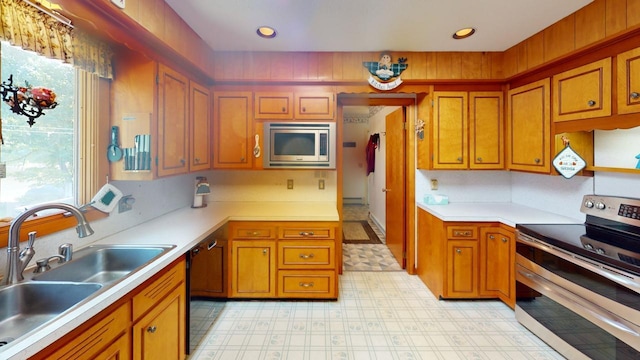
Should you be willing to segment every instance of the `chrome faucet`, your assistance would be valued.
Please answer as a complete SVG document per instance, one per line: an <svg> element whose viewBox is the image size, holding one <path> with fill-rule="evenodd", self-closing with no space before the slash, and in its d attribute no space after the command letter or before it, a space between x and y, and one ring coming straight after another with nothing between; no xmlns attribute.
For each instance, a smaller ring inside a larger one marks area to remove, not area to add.
<svg viewBox="0 0 640 360"><path fill-rule="evenodd" d="M30 239L29 245L21 253L19 249L20 237L20 229L23 222L34 214L40 211L50 209L60 209L69 212L74 215L78 223L76 230L80 238L88 236L94 233L93 229L90 226L83 214L74 206L62 203L50 203L33 207L25 211L13 220L10 225L7 252L7 265L5 274L2 284L7 285L14 284L23 280L23 272L29 261L33 256L34 252L33 247L33 240L35 240L35 233Z"/></svg>

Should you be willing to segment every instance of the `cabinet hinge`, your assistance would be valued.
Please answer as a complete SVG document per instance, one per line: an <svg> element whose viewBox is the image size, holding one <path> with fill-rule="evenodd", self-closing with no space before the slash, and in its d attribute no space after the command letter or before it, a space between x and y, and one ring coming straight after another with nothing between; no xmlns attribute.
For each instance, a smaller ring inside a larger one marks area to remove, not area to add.
<svg viewBox="0 0 640 360"><path fill-rule="evenodd" d="M405 259L407 258L406 251L403 251L402 254L402 258Z"/></svg>
<svg viewBox="0 0 640 360"><path fill-rule="evenodd" d="M403 122L403 130L407 130L407 122Z"/></svg>
<svg viewBox="0 0 640 360"><path fill-rule="evenodd" d="M156 155L155 160L155 164L157 168L158 165L158 158Z"/></svg>
<svg viewBox="0 0 640 360"><path fill-rule="evenodd" d="M156 75L156 79L154 80L156 80L156 84L159 84L159 75Z"/></svg>
<svg viewBox="0 0 640 360"><path fill-rule="evenodd" d="M431 100L431 105L433 108L434 104L434 100Z"/></svg>

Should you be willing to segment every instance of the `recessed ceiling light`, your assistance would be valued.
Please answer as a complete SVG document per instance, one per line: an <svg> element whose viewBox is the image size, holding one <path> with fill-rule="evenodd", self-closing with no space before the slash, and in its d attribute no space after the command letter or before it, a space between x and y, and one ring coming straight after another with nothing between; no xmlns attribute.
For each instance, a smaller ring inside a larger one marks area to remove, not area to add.
<svg viewBox="0 0 640 360"><path fill-rule="evenodd" d="M453 34L453 38L456 39L462 39L467 38L471 36L476 32L475 28L474 28L468 27L470 28L464 28L457 31Z"/></svg>
<svg viewBox="0 0 640 360"><path fill-rule="evenodd" d="M275 38L276 36L276 30L273 28L269 26L260 26L256 31L258 35L259 36L263 38Z"/></svg>

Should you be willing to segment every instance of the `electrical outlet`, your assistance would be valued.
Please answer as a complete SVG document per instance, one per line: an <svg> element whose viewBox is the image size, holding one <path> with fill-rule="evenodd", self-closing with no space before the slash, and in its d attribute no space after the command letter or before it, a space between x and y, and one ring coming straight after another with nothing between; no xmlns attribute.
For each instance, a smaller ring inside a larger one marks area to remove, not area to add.
<svg viewBox="0 0 640 360"><path fill-rule="evenodd" d="M287 182L287 189L293 189L294 187L294 183L293 179L288 179Z"/></svg>
<svg viewBox="0 0 640 360"><path fill-rule="evenodd" d="M438 190L438 180L436 179L430 179L430 184L431 190Z"/></svg>
<svg viewBox="0 0 640 360"><path fill-rule="evenodd" d="M318 187L320 190L324 190L325 188L325 183L324 179L320 179L318 183Z"/></svg>

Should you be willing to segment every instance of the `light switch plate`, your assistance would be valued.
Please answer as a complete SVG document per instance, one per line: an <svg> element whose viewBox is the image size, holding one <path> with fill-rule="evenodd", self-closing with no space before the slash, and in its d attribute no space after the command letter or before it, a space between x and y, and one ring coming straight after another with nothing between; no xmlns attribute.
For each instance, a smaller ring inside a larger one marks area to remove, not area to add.
<svg viewBox="0 0 640 360"><path fill-rule="evenodd" d="M125 0L111 0L112 3L121 9L124 9L125 7Z"/></svg>

